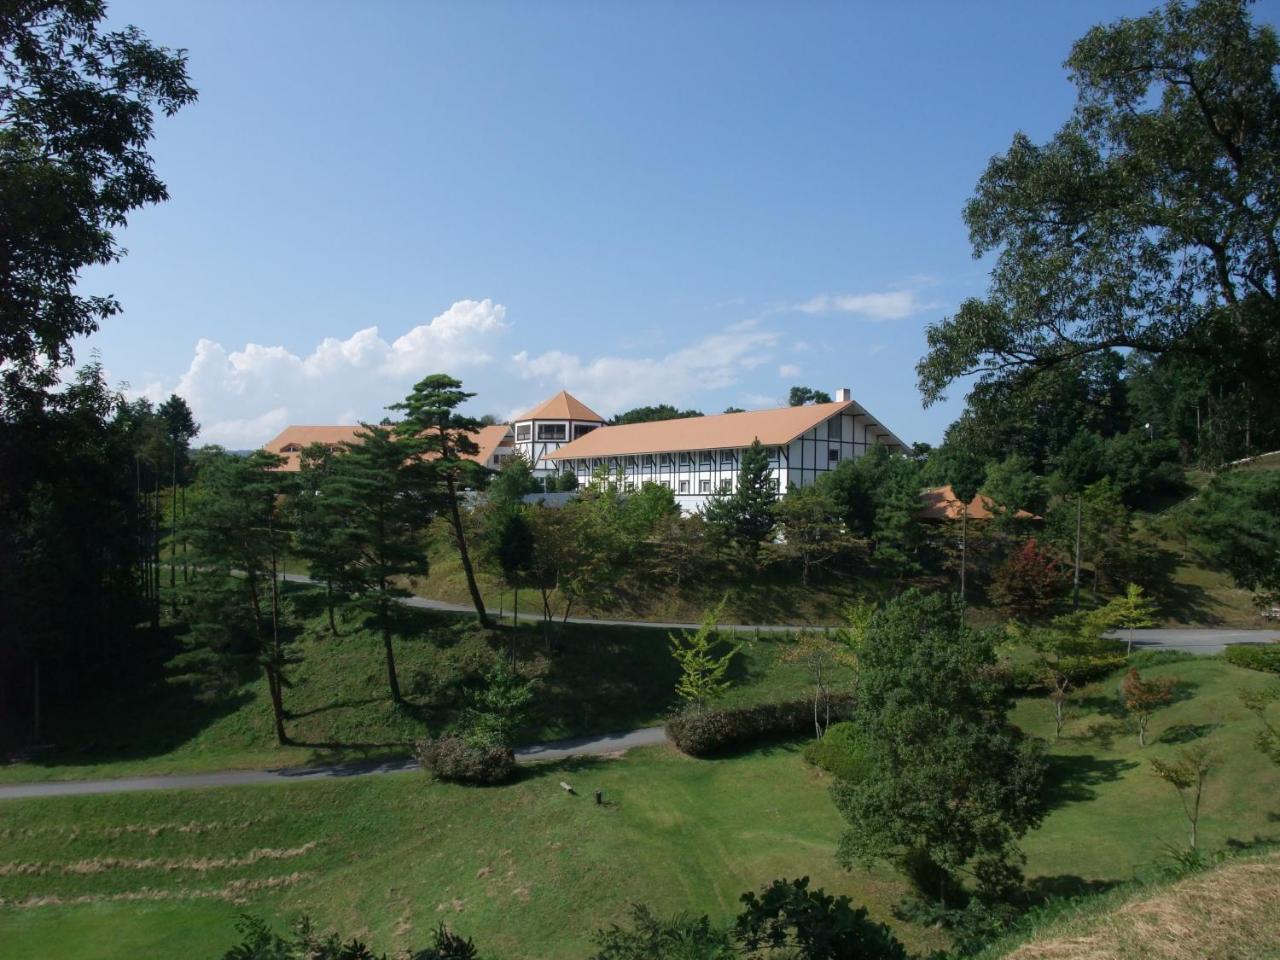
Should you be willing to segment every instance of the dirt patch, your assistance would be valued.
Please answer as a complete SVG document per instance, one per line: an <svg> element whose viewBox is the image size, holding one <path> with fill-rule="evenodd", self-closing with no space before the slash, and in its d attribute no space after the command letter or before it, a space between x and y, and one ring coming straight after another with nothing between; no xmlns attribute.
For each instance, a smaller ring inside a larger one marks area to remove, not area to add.
<svg viewBox="0 0 1280 960"><path fill-rule="evenodd" d="M242 856L223 857L151 858L132 858L100 857L65 863L25 862L0 863L0 876L89 875L121 870L194 871L200 873L212 870L245 867L264 861L284 860L306 855L316 847L316 842L312 841L299 847L283 849L263 848L253 850Z"/></svg>
<svg viewBox="0 0 1280 960"><path fill-rule="evenodd" d="M21 900L0 900L0 905L25 909L46 906L84 904L123 901L149 901L215 899L241 904L248 902L247 894L268 890L273 890L293 886L306 878L307 874L295 872L287 875L250 880L246 879L234 880L222 887L199 890L169 890L149 888L112 894L88 894L71 897L62 897L55 895L31 895Z"/></svg>

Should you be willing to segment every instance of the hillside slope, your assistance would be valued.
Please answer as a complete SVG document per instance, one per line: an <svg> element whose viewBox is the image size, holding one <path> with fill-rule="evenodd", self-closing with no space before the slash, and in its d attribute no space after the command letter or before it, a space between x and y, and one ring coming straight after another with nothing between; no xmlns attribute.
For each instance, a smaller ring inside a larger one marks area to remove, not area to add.
<svg viewBox="0 0 1280 960"><path fill-rule="evenodd" d="M1103 897L1095 903L1085 902L1079 912L1058 921L1010 951L983 955L1004 960L1203 960L1210 957L1237 960L1275 960L1280 954L1280 851L1234 860L1165 885L1143 888L1121 899Z"/></svg>

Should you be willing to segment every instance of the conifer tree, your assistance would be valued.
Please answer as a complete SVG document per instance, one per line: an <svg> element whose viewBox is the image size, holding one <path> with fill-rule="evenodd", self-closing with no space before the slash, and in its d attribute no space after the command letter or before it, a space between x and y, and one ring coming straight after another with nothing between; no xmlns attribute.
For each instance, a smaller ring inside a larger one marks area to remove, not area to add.
<svg viewBox="0 0 1280 960"><path fill-rule="evenodd" d="M405 412L405 419L395 427L397 437L413 441L432 462L432 476L440 488L471 597L480 623L487 626L489 621L477 583L466 539L460 503L460 492L467 487L479 488L484 481L482 465L468 458L477 454L479 449L473 437L481 429L479 420L459 414L456 408L475 395L461 389L461 382L445 374L433 374L419 381L405 400L388 409Z"/></svg>
<svg viewBox="0 0 1280 960"><path fill-rule="evenodd" d="M772 531L776 521L776 496L775 483L766 450L757 437L743 453L736 486L732 492L715 495L704 510L706 521L723 530L729 538L740 546L754 562L761 542Z"/></svg>
<svg viewBox="0 0 1280 960"><path fill-rule="evenodd" d="M353 556L335 574L357 608L366 611L377 626L383 642L389 688L393 702L402 703L392 639L394 621L400 610L399 599L411 594L396 582L399 577L425 576L429 569L421 538L437 504L429 474L434 466L416 455L417 441L403 439L387 427L363 424L361 430L332 465L332 479L326 488L347 526L339 537L353 546Z"/></svg>

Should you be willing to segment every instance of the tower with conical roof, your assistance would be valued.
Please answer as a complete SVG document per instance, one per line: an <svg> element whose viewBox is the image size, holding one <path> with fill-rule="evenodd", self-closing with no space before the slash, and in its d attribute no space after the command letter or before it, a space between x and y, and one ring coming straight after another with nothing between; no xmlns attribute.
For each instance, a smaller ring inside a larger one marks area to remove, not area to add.
<svg viewBox="0 0 1280 960"><path fill-rule="evenodd" d="M558 472L561 468L547 457L562 446L604 425L604 419L566 391L562 390L533 409L516 418L512 424L515 448L530 464L536 476L545 476Z"/></svg>

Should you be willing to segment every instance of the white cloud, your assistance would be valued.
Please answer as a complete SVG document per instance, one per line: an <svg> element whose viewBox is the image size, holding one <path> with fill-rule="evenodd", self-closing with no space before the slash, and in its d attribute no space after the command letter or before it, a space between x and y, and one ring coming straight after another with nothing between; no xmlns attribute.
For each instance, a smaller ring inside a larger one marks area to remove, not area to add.
<svg viewBox="0 0 1280 960"><path fill-rule="evenodd" d="M933 304L922 302L916 289L901 289L887 291L856 294L821 294L792 307L796 311L809 314L843 313L872 321L880 321L901 319L930 308Z"/></svg>
<svg viewBox="0 0 1280 960"><path fill-rule="evenodd" d="M505 307L488 299L457 301L447 310L388 343L375 325L357 331L345 339L327 337L303 357L280 345L246 344L242 349L230 351L214 340L200 339L189 367L172 390L187 399L202 427L198 442L217 443L233 448L258 447L290 423L348 423L379 418L387 404L403 397L415 381L430 373L474 368L492 362L491 351L507 328ZM161 398L171 391L159 383L151 383L134 394Z"/></svg>
<svg viewBox="0 0 1280 960"><path fill-rule="evenodd" d="M735 384L743 373L769 362L779 337L777 333L759 328L753 321L733 325L722 331L705 337L690 346L659 357L623 357L607 356L585 361L578 355L552 350L533 357L524 351L513 357L514 370L523 378L538 381L547 389L564 388L592 399L592 405L605 415L636 405L655 402L655 397L674 404L686 403L698 395Z"/></svg>
<svg viewBox="0 0 1280 960"><path fill-rule="evenodd" d="M782 378L791 378L800 376L802 371L800 366L796 364L781 364L778 369L778 375Z"/></svg>

